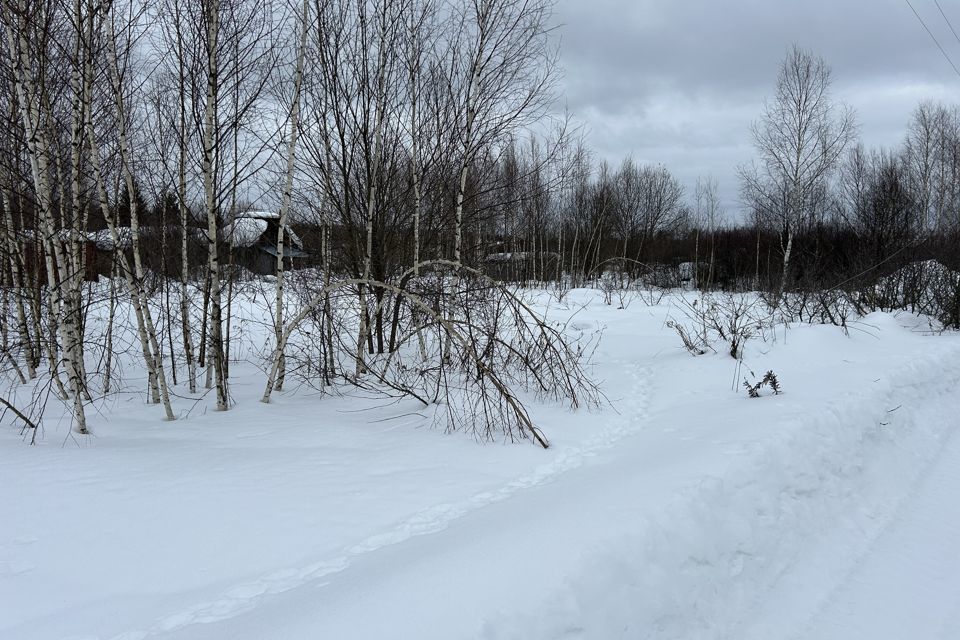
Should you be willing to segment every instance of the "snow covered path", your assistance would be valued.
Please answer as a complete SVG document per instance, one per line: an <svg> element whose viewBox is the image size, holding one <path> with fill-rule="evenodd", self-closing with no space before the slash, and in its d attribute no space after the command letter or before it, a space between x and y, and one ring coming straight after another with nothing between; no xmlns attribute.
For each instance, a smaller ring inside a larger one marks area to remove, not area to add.
<svg viewBox="0 0 960 640"><path fill-rule="evenodd" d="M226 414L194 410L176 423L163 423L132 394L120 394L101 407L95 438L75 441L53 420L39 447L26 447L13 430L0 431L0 638L19 640L298 640L302 638L545 640L671 639L783 640L869 637L873 640L960 638L960 558L953 544L960 536L960 335L924 336L918 318L875 313L846 333L835 327L798 325L751 342L743 369L724 353L691 358L664 323L668 305L621 310L599 303L594 292L580 292L579 302L565 310L585 332L604 327L594 370L613 406L591 413L538 404L534 415L554 444L547 452L528 445L479 445L467 437L440 434L411 406L289 392L268 407L257 402L262 374L244 362L236 366L237 406ZM739 388L740 380L774 369L786 393L750 401Z"/></svg>
<svg viewBox="0 0 960 640"><path fill-rule="evenodd" d="M886 638L914 638L952 640L960 637L960 498L960 435L955 431L942 452L901 510L885 528L841 584L831 592L823 609L816 614L808 626L794 636L798 639L843 640L876 640Z"/></svg>
<svg viewBox="0 0 960 640"><path fill-rule="evenodd" d="M879 522L862 521L856 529L842 527L824 539L805 560L808 566L794 570L770 594L755 619L729 637L798 640L894 640L908 638L931 640L953 640L960 637L960 454L960 420L955 415L942 448L905 497L885 515L882 508L872 516ZM954 410L960 404L954 397Z"/></svg>
<svg viewBox="0 0 960 640"><path fill-rule="evenodd" d="M768 629L755 638L854 638L865 622L854 617L830 627L837 635L827 635L811 622L829 623L831 610L812 607L834 602L838 582L854 584L858 568L832 558L833 572L809 579L807 563L822 554L857 553L867 562L875 551L860 548L871 524L887 538L899 523L916 523L888 546L913 549L927 562L949 557L956 532L932 516L914 516L929 486L938 489L926 497L931 511L957 487L956 478L939 477L954 468L960 437L947 437L956 430L956 388L960 371L949 354L927 353L878 389L868 389L797 417L789 441L716 415L710 429L698 435L679 406L660 413L643 398L650 386L648 368L632 378L621 427L492 494L486 493L460 504L440 506L415 518L423 527L380 537L389 544L364 546L337 570L271 595L253 587L249 601L213 601L200 610L164 620L145 637L173 640L211 640L217 638L397 637L418 639L483 638L491 640L645 638L742 638L743 632L730 632L745 615L749 628L780 605L786 606L795 624ZM924 584L924 576L903 575L900 583L889 576L864 578L876 593L863 593L863 612L868 618L877 593L897 599L897 585ZM899 632L905 627L875 626L863 638L937 637ZM941 582L940 607L954 606L955 583ZM876 564L885 572L898 570L877 546ZM901 609L888 610L909 629L916 627ZM912 600L917 612L924 616L924 601ZM118 636L117 640L139 639L139 633ZM690 416L703 410L693 402ZM923 534L941 543L932 547Z"/></svg>
<svg viewBox="0 0 960 640"><path fill-rule="evenodd" d="M242 638L307 638L320 629L331 637L352 637L365 624L361 637L387 637L398 619L416 617L415 607L398 607L403 591L384 591L379 585L397 564L407 566L412 556L431 567L431 581L446 574L451 582L457 581L460 570L452 559L436 553L438 540L418 540L442 532L449 536L440 542L469 540L471 524L465 531L457 532L479 511L496 513L498 507L514 514L507 519L514 523L524 522L523 539L534 539L529 526L546 522L540 518L532 519L531 507L536 508L539 496L532 505L526 501L540 489L572 476L572 484L562 483L564 495L553 496L556 500L574 499L570 489L576 489L580 482L573 472L632 433L646 417L650 371L626 362L619 364L629 390L623 406L624 415L609 420L596 436L576 445L565 447L553 460L494 489L486 490L457 501L431 505L389 528L346 546L338 555L310 562L305 566L277 571L235 586L211 600L198 603L155 622L150 629L121 633L114 640L137 640L141 638ZM502 565L499 571L489 573L498 580L529 553L520 546L521 557L509 562L511 540L498 540L486 553L486 561ZM450 625L435 627L436 612L431 609L415 637L430 638L431 629L450 629ZM389 604L394 614L368 618L363 612L372 599L380 607ZM553 536L548 531L543 533L559 554L579 541ZM340 627L330 620L316 621L312 614L326 614L336 612ZM325 603L321 610L313 606L314 598ZM585 505L592 502L587 495L578 502ZM345 602L335 604L345 593L350 595ZM496 583L489 584L490 591L497 591ZM379 575L369 575L371 565ZM548 502L551 511L557 502ZM278 601L270 597L283 594ZM295 628L279 629L286 624ZM415 592L418 601L424 595ZM280 607L282 613L270 612ZM479 587L474 582L471 592Z"/></svg>

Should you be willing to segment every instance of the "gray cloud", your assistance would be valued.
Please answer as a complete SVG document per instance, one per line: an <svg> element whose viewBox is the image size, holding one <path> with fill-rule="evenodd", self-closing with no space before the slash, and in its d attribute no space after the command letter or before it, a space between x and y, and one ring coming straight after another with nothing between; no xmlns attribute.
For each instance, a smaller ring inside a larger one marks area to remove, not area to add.
<svg viewBox="0 0 960 640"><path fill-rule="evenodd" d="M833 68L834 95L857 110L863 142L870 146L894 146L902 139L910 113L922 98L960 103L960 81L903 0L592 0L558 0L556 19L561 25L561 62L565 70L563 100L576 118L586 124L587 141L600 157L615 162L630 154L639 161L664 163L690 187L698 175L712 174L720 180L723 200L730 211L738 210L736 166L752 158L749 125L759 115L764 99L772 93L778 67L788 47L795 43L823 57ZM949 30L932 0L911 0L959 67L960 43ZM960 28L960 11L954 3L940 2L955 27Z"/></svg>

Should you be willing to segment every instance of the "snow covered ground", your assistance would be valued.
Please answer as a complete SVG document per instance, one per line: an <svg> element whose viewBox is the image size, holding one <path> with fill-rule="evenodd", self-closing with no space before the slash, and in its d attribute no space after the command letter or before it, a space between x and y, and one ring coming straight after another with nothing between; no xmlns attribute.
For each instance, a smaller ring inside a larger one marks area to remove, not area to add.
<svg viewBox="0 0 960 640"><path fill-rule="evenodd" d="M723 352L692 358L664 319L678 315L672 296L651 307L636 299L626 310L605 305L598 291L574 291L564 306L552 301L549 313L587 331L604 329L592 368L610 404L593 413L539 405L531 412L554 445L545 451L530 444L479 444L463 434L444 435L413 402L389 403L357 394L319 398L307 389L283 393L269 406L258 403L264 376L251 361L232 366L234 410L216 414L211 397L193 398L178 388L178 422L168 423L132 389L113 396L89 419L96 436L80 438L49 416L40 446L28 447L11 425L0 429L0 639L484 638L491 639L570 638L960 638L960 443L960 335L927 335L925 321L912 315L871 314L845 332L833 326L783 326L747 343L742 377L774 370L785 393L747 399L734 360Z"/></svg>

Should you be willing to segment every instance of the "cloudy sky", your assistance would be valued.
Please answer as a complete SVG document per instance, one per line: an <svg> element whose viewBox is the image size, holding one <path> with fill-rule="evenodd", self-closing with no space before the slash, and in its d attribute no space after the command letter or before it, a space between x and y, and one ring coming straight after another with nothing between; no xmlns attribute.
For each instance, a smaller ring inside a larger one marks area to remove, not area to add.
<svg viewBox="0 0 960 640"><path fill-rule="evenodd" d="M629 154L640 162L663 163L691 189L697 176L711 174L719 180L724 205L734 214L740 210L736 167L753 157L749 128L760 112L764 99L772 94L779 64L792 42L824 58L833 69L834 96L856 109L863 142L869 146L895 146L902 140L910 113L919 101L927 98L960 104L960 80L904 0L558 0L555 16L560 25L564 99L569 110L585 128L587 142L599 157L616 163ZM933 0L910 0L955 64L960 68L960 40L952 33ZM960 4L955 0L938 0L951 24L960 32Z"/></svg>

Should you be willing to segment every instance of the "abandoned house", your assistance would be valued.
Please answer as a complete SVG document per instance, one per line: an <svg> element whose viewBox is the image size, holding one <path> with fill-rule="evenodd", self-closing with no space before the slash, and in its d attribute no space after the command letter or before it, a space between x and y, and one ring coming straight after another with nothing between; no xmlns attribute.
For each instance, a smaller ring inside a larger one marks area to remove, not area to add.
<svg viewBox="0 0 960 640"><path fill-rule="evenodd" d="M224 240L230 244L233 262L257 274L268 275L276 272L277 258L277 242L279 227L279 213L270 211L247 211L236 214L231 222L224 227ZM300 266L300 262L310 254L304 250L301 240L288 224L284 224L284 269L292 269Z"/></svg>
<svg viewBox="0 0 960 640"><path fill-rule="evenodd" d="M33 229L24 229L16 232L16 239L19 244L20 254L17 261L20 280L25 283L32 283L39 288L47 285L47 273L45 261L48 246ZM84 266L84 282L96 282L99 274L98 253L95 242L91 239L83 238L79 248ZM71 251L70 233L66 231L60 231L54 235L54 241L59 243L64 256Z"/></svg>

